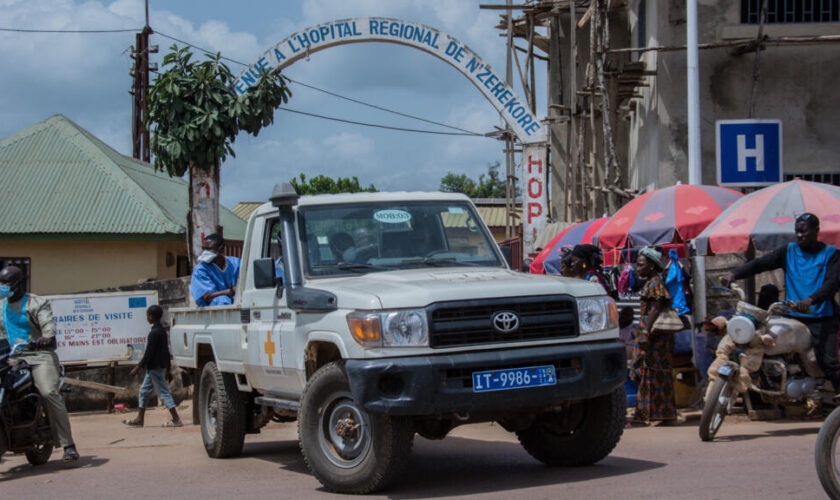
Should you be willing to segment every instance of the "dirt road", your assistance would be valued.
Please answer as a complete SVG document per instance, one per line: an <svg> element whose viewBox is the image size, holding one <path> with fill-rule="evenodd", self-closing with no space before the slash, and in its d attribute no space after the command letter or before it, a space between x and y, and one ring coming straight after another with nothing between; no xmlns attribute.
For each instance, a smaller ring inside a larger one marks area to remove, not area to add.
<svg viewBox="0 0 840 500"><path fill-rule="evenodd" d="M597 465L581 468L555 469L545 467L527 455L512 436L497 425L483 424L459 428L443 441L429 441L417 436L408 474L398 486L376 497L402 499L438 498L549 499L732 499L825 499L813 466L813 448L820 421L752 422L737 416L726 420L716 442L704 443L698 439L696 421L677 427L628 428L614 453ZM166 419L163 410L149 410L146 429L126 428L120 421L134 414L92 414L71 416L74 434L83 458L76 464L64 465L57 449L50 463L33 469L22 456L6 455L0 466L0 490L5 498L68 498L79 499L120 498L339 498L321 489L319 483L308 473L298 449L295 424L273 424L259 435L248 436L242 458L215 461L206 457L197 425L174 430L159 427Z"/></svg>

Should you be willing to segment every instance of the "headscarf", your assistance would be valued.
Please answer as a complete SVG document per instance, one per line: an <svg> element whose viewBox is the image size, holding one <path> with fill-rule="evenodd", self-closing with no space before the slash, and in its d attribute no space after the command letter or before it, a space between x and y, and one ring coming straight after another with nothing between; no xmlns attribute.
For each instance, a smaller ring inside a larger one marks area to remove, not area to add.
<svg viewBox="0 0 840 500"><path fill-rule="evenodd" d="M642 255L649 260L657 265L660 271L665 268L665 262L662 253L653 247L643 247L639 252L640 255Z"/></svg>
<svg viewBox="0 0 840 500"><path fill-rule="evenodd" d="M601 250L597 246L590 244L578 244L572 249L571 254L586 262L589 266L594 267L601 265L602 260L600 256Z"/></svg>

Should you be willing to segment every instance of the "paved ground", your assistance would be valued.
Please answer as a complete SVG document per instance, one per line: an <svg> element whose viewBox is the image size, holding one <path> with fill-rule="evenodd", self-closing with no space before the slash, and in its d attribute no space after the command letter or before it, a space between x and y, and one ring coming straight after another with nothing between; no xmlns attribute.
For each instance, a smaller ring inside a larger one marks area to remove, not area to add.
<svg viewBox="0 0 840 500"><path fill-rule="evenodd" d="M751 422L737 415L726 420L716 442L701 443L694 420L677 427L628 428L613 455L589 468L549 469L527 456L514 437L496 425L480 424L459 428L443 441L430 441L417 437L408 474L400 484L376 497L400 499L440 498L607 499L807 499L825 498L813 466L813 449L820 422L808 421ZM242 458L216 461L206 457L196 425L173 430L161 428L166 413L154 408L147 416L147 428L129 429L119 421L134 414L89 414L70 417L83 459L71 466L61 463L58 450L50 463L33 469L22 456L6 455L0 466L0 490L5 498L230 498L338 498L320 488L320 484L307 472L297 446L295 424L273 424L260 435L248 436Z"/></svg>

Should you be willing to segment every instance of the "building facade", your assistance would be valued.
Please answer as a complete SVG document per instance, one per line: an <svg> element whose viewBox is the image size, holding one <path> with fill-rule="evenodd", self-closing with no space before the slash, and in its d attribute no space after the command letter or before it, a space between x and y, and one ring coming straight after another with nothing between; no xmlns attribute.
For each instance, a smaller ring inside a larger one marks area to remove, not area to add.
<svg viewBox="0 0 840 500"><path fill-rule="evenodd" d="M0 140L0 243L0 265L13 264L23 268L27 277L29 290L38 294L61 294L132 285L142 282L175 278L189 273L186 243L186 225L188 205L188 183L155 170L150 164L122 155L65 117L57 115ZM246 223L223 207L219 216L227 239L243 240Z"/></svg>

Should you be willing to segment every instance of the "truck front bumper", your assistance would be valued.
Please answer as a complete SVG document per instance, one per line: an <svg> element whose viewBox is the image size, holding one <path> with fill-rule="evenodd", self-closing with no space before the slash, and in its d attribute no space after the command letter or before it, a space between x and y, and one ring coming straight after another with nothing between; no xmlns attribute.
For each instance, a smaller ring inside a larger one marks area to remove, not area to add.
<svg viewBox="0 0 840 500"><path fill-rule="evenodd" d="M587 399L609 393L622 385L626 379L625 347L618 341L601 342L556 345L428 356L375 359L351 359L346 361L345 367L354 400L370 412L397 415L428 415L461 411L480 412L504 411L548 406L570 400ZM473 392L472 372L542 365L554 365L558 381L555 385L486 392Z"/></svg>

